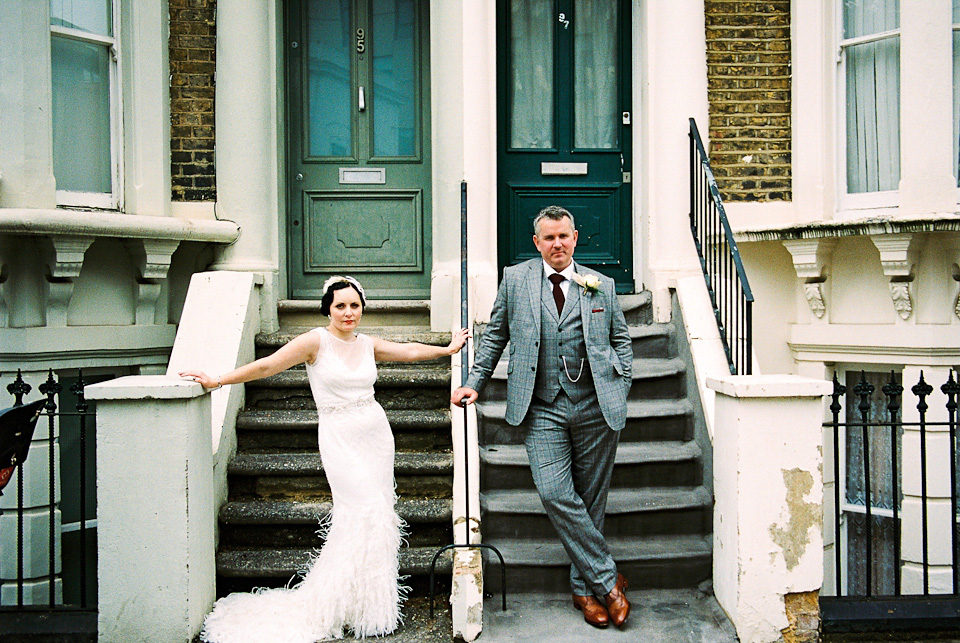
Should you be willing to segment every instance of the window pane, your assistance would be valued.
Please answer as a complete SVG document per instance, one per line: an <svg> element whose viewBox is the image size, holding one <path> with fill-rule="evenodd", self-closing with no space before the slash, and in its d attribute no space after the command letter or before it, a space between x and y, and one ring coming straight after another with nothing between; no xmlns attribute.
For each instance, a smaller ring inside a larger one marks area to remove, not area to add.
<svg viewBox="0 0 960 643"><path fill-rule="evenodd" d="M878 33L899 28L899 0L843 0L843 7L843 37L846 39Z"/></svg>
<svg viewBox="0 0 960 643"><path fill-rule="evenodd" d="M415 89L415 45L416 23L414 0L375 0L373 4L373 83L374 155L379 156L412 156L415 152L414 137L416 132Z"/></svg>
<svg viewBox="0 0 960 643"><path fill-rule="evenodd" d="M899 37L895 36L883 40L846 47L846 128L847 192L858 193L898 189L900 175L899 84L900 49ZM845 0L843 4L844 22L844 37L849 38L862 36L899 28L899 0Z"/></svg>
<svg viewBox="0 0 960 643"><path fill-rule="evenodd" d="M109 54L108 47L56 37L51 38L53 148L54 172L58 190L104 193L112 193L110 107Z"/></svg>
<svg viewBox="0 0 960 643"><path fill-rule="evenodd" d="M310 156L352 156L351 112L353 104L350 57L350 4L348 0L333 2L326 0L312 0L308 6L307 31L307 65L308 103L307 110L308 152Z"/></svg>
<svg viewBox="0 0 960 643"><path fill-rule="evenodd" d="M511 80L512 86L511 109L511 148L553 148L553 93L554 79L553 42L554 26L551 0L513 0L511 10Z"/></svg>
<svg viewBox="0 0 960 643"><path fill-rule="evenodd" d="M104 36L113 37L112 20L113 22L111 0L50 0L50 25L66 27Z"/></svg>
<svg viewBox="0 0 960 643"><path fill-rule="evenodd" d="M618 2L597 2L593 0L577 0L575 4L574 37L574 76L575 120L574 131L575 147L608 149L617 147L619 130L617 47Z"/></svg>

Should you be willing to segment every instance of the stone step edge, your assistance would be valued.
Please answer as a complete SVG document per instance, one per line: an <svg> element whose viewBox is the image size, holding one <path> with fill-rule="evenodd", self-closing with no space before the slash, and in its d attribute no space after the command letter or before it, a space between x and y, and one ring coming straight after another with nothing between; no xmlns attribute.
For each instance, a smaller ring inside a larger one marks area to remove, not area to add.
<svg viewBox="0 0 960 643"><path fill-rule="evenodd" d="M321 458L319 453L278 453L256 454L238 453L228 465L228 474L232 476L289 476L322 475L324 471ZM427 475L452 474L454 462L452 453L432 453L428 452L412 453L395 453L394 472L401 474L422 474Z"/></svg>
<svg viewBox="0 0 960 643"><path fill-rule="evenodd" d="M218 519L222 526L283 525L316 525L329 514L333 506L332 501L304 502L273 500L236 501L226 502L221 508ZM447 498L399 498L396 504L396 510L399 516L409 524L449 523L452 519L452 500Z"/></svg>
<svg viewBox="0 0 960 643"><path fill-rule="evenodd" d="M268 431L294 430L316 432L318 427L318 417L316 409L245 409L239 413L236 425L237 431L247 431L251 430ZM450 409L386 409L386 414L392 430L428 430L449 429L452 423Z"/></svg>
<svg viewBox="0 0 960 643"><path fill-rule="evenodd" d="M450 387L451 375L449 368L405 367L388 367L379 369L375 388L387 388L428 387L443 388ZM309 389L309 381L305 370L292 369L245 384L249 388L300 388Z"/></svg>
<svg viewBox="0 0 960 643"><path fill-rule="evenodd" d="M658 441L650 442L620 443L616 455L615 464L620 465L631 464L676 463L700 459L703 451L695 441ZM529 467L529 457L524 445L503 444L482 446L479 453L481 462L487 465Z"/></svg>
<svg viewBox="0 0 960 643"><path fill-rule="evenodd" d="M448 345L452 335L450 331L434 331L425 326L361 326L357 332L371 336L397 342L416 342L433 345ZM278 348L297 336L314 329L310 327L291 326L269 333L258 333L255 337L255 345L259 348Z"/></svg>
<svg viewBox="0 0 960 643"><path fill-rule="evenodd" d="M293 576L306 569L316 553L315 548L263 549L247 548L239 549L219 550L216 555L216 564L217 574L222 577L241 578L259 577L270 578L277 578ZM401 575L420 574L429 573L432 559L441 546L420 546L418 547L401 547L399 551L399 570ZM448 551L437 562L436 571L449 573L451 569L452 552Z"/></svg>
<svg viewBox="0 0 960 643"><path fill-rule="evenodd" d="M707 535L626 537L608 537L606 540L613 558L620 564L713 557L712 535ZM568 566L571 562L559 541L495 538L484 540L488 544L495 546L503 556L507 565L521 565L533 567L545 567ZM488 560L497 560L493 554Z"/></svg>
<svg viewBox="0 0 960 643"><path fill-rule="evenodd" d="M707 488L701 485L693 487L653 487L611 488L608 495L606 515L661 512L688 509L709 509L712 505L712 498ZM494 513L502 515L522 515L545 516L546 514L536 489L495 489L480 492L481 506L486 513Z"/></svg>
<svg viewBox="0 0 960 643"><path fill-rule="evenodd" d="M651 400L627 400L627 420L638 419L678 417L691 415L693 411L690 402L684 398L668 400L655 399ZM506 400L498 400L496 401L478 401L478 412L485 418L504 420L506 408Z"/></svg>
<svg viewBox="0 0 960 643"><path fill-rule="evenodd" d="M428 299L368 299L364 307L366 311L389 312L430 310L432 302ZM279 299L278 304L278 313L293 312L319 312L321 299Z"/></svg>

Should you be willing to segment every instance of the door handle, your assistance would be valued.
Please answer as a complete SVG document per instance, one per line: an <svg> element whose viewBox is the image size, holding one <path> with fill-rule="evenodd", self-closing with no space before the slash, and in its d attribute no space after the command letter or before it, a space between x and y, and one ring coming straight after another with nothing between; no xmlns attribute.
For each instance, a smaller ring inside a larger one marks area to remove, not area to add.
<svg viewBox="0 0 960 643"><path fill-rule="evenodd" d="M365 100L364 87L359 85L358 100L358 107L361 112L365 110Z"/></svg>

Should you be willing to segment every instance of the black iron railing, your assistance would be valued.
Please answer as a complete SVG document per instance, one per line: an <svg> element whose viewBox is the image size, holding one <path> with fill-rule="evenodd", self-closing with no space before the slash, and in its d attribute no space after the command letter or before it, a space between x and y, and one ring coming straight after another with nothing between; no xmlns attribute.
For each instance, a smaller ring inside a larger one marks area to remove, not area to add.
<svg viewBox="0 0 960 643"><path fill-rule="evenodd" d="M834 516L825 516L825 533L834 535L833 582L836 596L821 596L825 629L861 629L847 626L874 613L883 617L885 630L897 627L942 627L946 616L960 614L960 549L958 545L957 410L960 386L952 370L940 390L945 397L945 421L930 420L929 398L935 389L921 375L911 390L917 421L903 422L903 388L897 374L847 373L848 385L841 384L836 374L830 408L832 419L824 425L833 442ZM903 525L904 471L919 477L919 497L913 488L910 496L919 506L919 515L912 517L911 524ZM933 480L941 490L949 479L949 526L932 519L931 507L942 506L947 501L942 492L933 498L927 494ZM904 560L901 534L918 535L919 550ZM941 558L936 569L931 564L929 552L949 548L949 564ZM909 568L916 580L904 591L904 573ZM912 449L904 450L904 432L909 431ZM936 590L931 585L934 572L939 576ZM942 444L945 435L950 445ZM945 571L950 579L944 584Z"/></svg>
<svg viewBox="0 0 960 643"><path fill-rule="evenodd" d="M95 476L95 463L91 462L95 442L90 430L94 414L84 396L85 383L82 374L73 383L66 386L72 399L73 410L64 410L68 393L50 370L46 380L36 388L45 398L38 426L46 426L46 434L31 442L32 447L45 446L46 455L38 451L31 457L28 449L14 470L17 493L16 509L8 508L7 513L16 512L16 531L0 531L0 547L16 549L16 577L11 576L14 570L3 569L2 584L12 589L2 594L11 598L0 600L0 612L50 610L96 610L96 565L95 522L88 499L96 490L87 482ZM45 574L26 573L25 560L36 561L37 529L30 529L30 542L25 542L25 520L44 515L46 520L35 520L35 525L45 523L46 565ZM5 388L14 398L0 407L20 406L33 389L18 370L17 378ZM25 494L43 501L41 506L25 506ZM24 485L41 486L27 490ZM69 446L63 443L68 432ZM68 540L70 552L64 551ZM25 596L26 589L31 589L29 597Z"/></svg>
<svg viewBox="0 0 960 643"><path fill-rule="evenodd" d="M690 182L690 226L725 351L731 374L752 374L752 307L754 299L708 158L694 119L690 118L689 142Z"/></svg>

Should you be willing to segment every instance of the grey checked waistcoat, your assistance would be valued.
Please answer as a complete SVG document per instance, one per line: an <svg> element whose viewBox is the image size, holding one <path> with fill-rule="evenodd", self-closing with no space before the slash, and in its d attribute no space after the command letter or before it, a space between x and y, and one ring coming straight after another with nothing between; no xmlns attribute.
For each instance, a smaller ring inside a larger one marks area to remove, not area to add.
<svg viewBox="0 0 960 643"><path fill-rule="evenodd" d="M570 284L562 314L558 316L550 282L543 276L541 301L542 313L540 346L534 395L547 402L552 402L561 389L576 403L595 389L587 358L580 307L580 289L575 282ZM566 362L566 373L564 368L563 357Z"/></svg>

